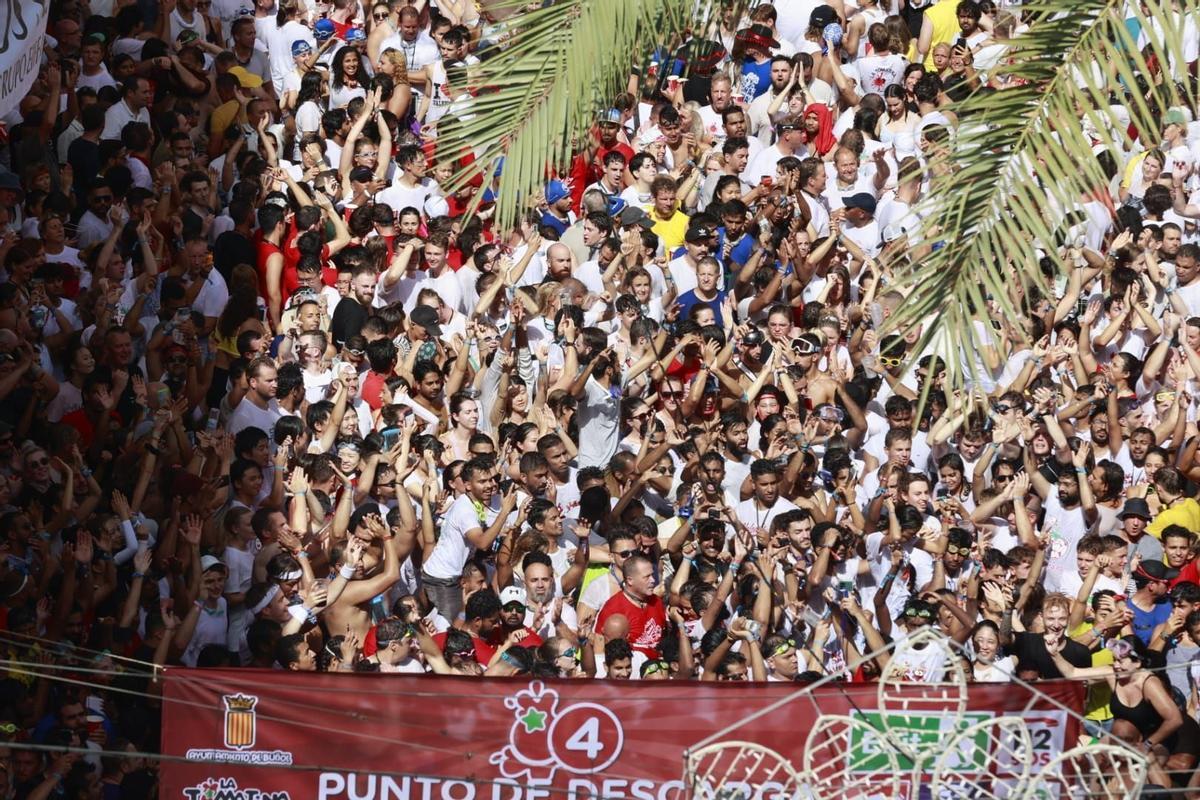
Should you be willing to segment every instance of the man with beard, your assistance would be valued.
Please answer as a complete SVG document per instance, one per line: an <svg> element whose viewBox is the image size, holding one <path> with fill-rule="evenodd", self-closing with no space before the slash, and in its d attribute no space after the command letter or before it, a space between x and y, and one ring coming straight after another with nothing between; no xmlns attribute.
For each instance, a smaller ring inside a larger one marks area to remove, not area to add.
<svg viewBox="0 0 1200 800"><path fill-rule="evenodd" d="M571 465L571 457L559 433L553 432L540 437L537 444L538 451L546 461L549 479L544 496L554 499L564 520L577 518L580 498L580 491L577 485L577 469ZM573 349L572 343L568 343L568 348Z"/></svg>
<svg viewBox="0 0 1200 800"><path fill-rule="evenodd" d="M716 450L708 450L700 459L698 477L699 495L691 498L695 506L727 506L732 508L740 502L740 495L736 487L731 489L727 481L727 473L726 456Z"/></svg>
<svg viewBox="0 0 1200 800"><path fill-rule="evenodd" d="M246 373L249 386L249 390L234 410L229 420L228 431L235 436L243 430L252 426L260 429L267 433L269 439L273 439L274 426L282 413L275 398L277 386L277 373L273 360L265 356L254 359L247 368Z"/></svg>
<svg viewBox="0 0 1200 800"><path fill-rule="evenodd" d="M1058 477L1057 486L1053 487L1040 472L1028 465L1026 470L1031 476L1032 486L1045 503L1045 528L1050 536L1047 559L1047 572L1044 584L1048 592L1057 592L1071 574L1077 572L1076 546L1099 516L1094 497L1086 477L1088 470L1086 466L1091 454L1090 445L1082 444L1072 455L1073 469L1062 471Z"/></svg>
<svg viewBox="0 0 1200 800"><path fill-rule="evenodd" d="M788 89L792 79L793 67L791 59L779 54L770 60L770 85L768 90L753 100L748 107L748 115L751 132L765 147L769 142L769 136L771 128L771 122L768 110L774 100Z"/></svg>
<svg viewBox="0 0 1200 800"><path fill-rule="evenodd" d="M605 348L581 370L577 346L573 341L566 344L565 375L577 375L570 388L570 394L578 399L579 449L576 460L580 467L596 466L604 469L615 454L620 440L620 426L621 395L623 388L619 363L611 348Z"/></svg>
<svg viewBox="0 0 1200 800"><path fill-rule="evenodd" d="M521 490L517 499L517 507L522 507L526 501L532 498L543 498L554 501L556 484L551 477L548 461L542 454L536 451L530 451L522 455L518 463Z"/></svg>
<svg viewBox="0 0 1200 800"><path fill-rule="evenodd" d="M525 630L526 636L517 642L517 646L529 648L540 646L544 640L531 628L526 625L528 610L528 597L525 590L515 585L510 585L502 590L499 596L501 606L498 625L493 628L487 640L489 644L495 647L501 646L514 631Z"/></svg>
<svg viewBox="0 0 1200 800"><path fill-rule="evenodd" d="M578 622L574 608L566 604L562 596L556 596L556 583L550 557L546 553L534 551L527 554L523 560L524 577L527 590L527 604L523 624L535 633L534 638L542 641L557 635L572 639L578 627Z"/></svg>
<svg viewBox="0 0 1200 800"><path fill-rule="evenodd" d="M749 448L749 427L744 417L737 413L732 412L722 415L721 426L724 435L720 444L720 452L725 458L725 476L723 485L727 493L737 501L743 497L742 488L750 473L753 458Z"/></svg>
<svg viewBox="0 0 1200 800"><path fill-rule="evenodd" d="M362 263L353 270L351 282L351 293L339 302L333 316L330 329L336 346L342 347L349 338L360 333L372 307L378 281L378 273L372 264Z"/></svg>

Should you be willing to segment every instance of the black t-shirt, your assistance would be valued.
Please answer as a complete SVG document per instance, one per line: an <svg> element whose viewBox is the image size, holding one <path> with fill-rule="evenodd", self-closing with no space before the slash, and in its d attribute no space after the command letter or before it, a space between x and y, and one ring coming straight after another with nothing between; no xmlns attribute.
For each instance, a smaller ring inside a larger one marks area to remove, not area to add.
<svg viewBox="0 0 1200 800"><path fill-rule="evenodd" d="M255 245L252 241L235 230L230 230L220 234L216 240L213 250L213 262L214 266L227 282L230 280L233 268L240 264L246 264L254 267L257 263L257 251Z"/></svg>
<svg viewBox="0 0 1200 800"><path fill-rule="evenodd" d="M74 177L74 190L78 199L82 201L86 195L97 175L100 167L98 143L79 137L68 148L67 159L72 168Z"/></svg>
<svg viewBox="0 0 1200 800"><path fill-rule="evenodd" d="M1016 655L1018 666L1029 665L1037 668L1040 679L1060 679L1064 678L1045 647L1043 635L1019 632L1014 635L1014 643L1008 648L1010 653ZM1062 651L1063 658L1069 663L1078 668L1092 667L1091 652L1088 647L1072 640L1068 639Z"/></svg>
<svg viewBox="0 0 1200 800"><path fill-rule="evenodd" d="M339 302L336 309L331 322L331 331L333 340L336 346L341 348L349 337L359 334L369 315L367 309L360 305L352 295Z"/></svg>

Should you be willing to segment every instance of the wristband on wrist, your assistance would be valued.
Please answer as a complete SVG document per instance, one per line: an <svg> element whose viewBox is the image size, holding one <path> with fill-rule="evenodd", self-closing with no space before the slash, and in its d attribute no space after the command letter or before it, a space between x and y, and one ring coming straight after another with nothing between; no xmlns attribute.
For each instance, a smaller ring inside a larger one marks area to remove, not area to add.
<svg viewBox="0 0 1200 800"><path fill-rule="evenodd" d="M352 580L355 571L354 567L348 564L343 564L339 570L339 576L346 580Z"/></svg>
<svg viewBox="0 0 1200 800"><path fill-rule="evenodd" d="M302 559L306 560L310 557L306 550L302 549L295 553L295 557L298 559Z"/></svg>
<svg viewBox="0 0 1200 800"><path fill-rule="evenodd" d="M134 572L131 576L135 579L143 578L145 577L145 573L139 572Z"/></svg>
<svg viewBox="0 0 1200 800"><path fill-rule="evenodd" d="M306 621L309 616L309 612L307 608L301 604L288 606L288 613L295 619L301 621Z"/></svg>

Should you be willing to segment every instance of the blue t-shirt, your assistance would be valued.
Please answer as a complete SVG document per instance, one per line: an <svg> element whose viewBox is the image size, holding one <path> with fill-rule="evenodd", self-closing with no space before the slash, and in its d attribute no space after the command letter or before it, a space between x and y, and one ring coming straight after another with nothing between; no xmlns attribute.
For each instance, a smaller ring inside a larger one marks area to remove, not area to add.
<svg viewBox="0 0 1200 800"><path fill-rule="evenodd" d="M699 305L707 305L711 307L717 319L717 324L721 323L720 309L722 304L725 299L726 293L718 290L716 298L708 301L700 299L696 294L695 290L690 290L680 296L677 301L681 306L678 318L681 320L689 318L689 313L692 307Z"/></svg>
<svg viewBox="0 0 1200 800"><path fill-rule="evenodd" d="M1172 603L1163 601L1156 603L1151 611L1145 611L1134 604L1132 598L1127 598L1126 602L1133 614L1132 627L1135 634L1146 647L1150 644L1155 628L1169 618L1172 610Z"/></svg>
<svg viewBox="0 0 1200 800"><path fill-rule="evenodd" d="M761 64L756 64L752 59L748 59L743 63L740 88L745 96L747 103L765 93L771 84L770 80L771 64L770 60L765 61Z"/></svg>
<svg viewBox="0 0 1200 800"><path fill-rule="evenodd" d="M568 227L569 221L563 220L548 212L544 212L541 219L542 224L552 227L560 236L564 234Z"/></svg>

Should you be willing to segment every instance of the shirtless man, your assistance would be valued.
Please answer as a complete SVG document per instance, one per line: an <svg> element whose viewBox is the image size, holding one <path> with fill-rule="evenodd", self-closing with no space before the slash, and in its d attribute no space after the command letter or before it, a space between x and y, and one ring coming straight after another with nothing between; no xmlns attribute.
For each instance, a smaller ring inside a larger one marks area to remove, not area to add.
<svg viewBox="0 0 1200 800"><path fill-rule="evenodd" d="M400 576L400 565L411 553L415 539L416 530L411 503L401 502L401 527L394 529L387 526L379 515L380 508L374 504L368 504L357 510L351 520L350 535L366 543L369 551L355 575L326 613L329 630L359 637L360 642L364 640L371 626L369 605L374 598L394 585Z"/></svg>

